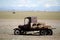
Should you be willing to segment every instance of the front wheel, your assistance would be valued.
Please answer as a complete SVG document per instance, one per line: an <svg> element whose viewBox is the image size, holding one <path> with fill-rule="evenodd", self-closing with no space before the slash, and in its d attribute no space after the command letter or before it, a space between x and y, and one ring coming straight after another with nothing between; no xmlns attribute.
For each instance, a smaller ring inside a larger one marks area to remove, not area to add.
<svg viewBox="0 0 60 40"><path fill-rule="evenodd" d="M14 30L14 35L19 35L20 33L20 31L18 30Z"/></svg>

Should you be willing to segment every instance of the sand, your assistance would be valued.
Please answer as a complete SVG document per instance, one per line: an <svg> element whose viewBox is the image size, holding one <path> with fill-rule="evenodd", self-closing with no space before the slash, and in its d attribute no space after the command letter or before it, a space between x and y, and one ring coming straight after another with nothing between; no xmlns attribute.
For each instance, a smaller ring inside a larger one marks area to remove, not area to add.
<svg viewBox="0 0 60 40"><path fill-rule="evenodd" d="M22 26L24 24L24 20L22 19L0 19L0 40L60 40L60 20L38 20L38 22L46 23L46 25L51 25L53 27L51 28L55 28L57 29L53 29L53 33L53 35L51 36L43 36L37 35L39 36L33 35L13 35L13 29L19 27L17 26L21 24Z"/></svg>

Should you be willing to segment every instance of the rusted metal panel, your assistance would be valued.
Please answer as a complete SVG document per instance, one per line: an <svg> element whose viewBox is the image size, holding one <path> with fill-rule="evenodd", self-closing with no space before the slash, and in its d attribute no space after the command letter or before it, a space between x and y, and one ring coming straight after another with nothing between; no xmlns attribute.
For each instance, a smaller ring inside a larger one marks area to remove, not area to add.
<svg viewBox="0 0 60 40"><path fill-rule="evenodd" d="M33 23L37 23L37 17L31 17L31 22Z"/></svg>

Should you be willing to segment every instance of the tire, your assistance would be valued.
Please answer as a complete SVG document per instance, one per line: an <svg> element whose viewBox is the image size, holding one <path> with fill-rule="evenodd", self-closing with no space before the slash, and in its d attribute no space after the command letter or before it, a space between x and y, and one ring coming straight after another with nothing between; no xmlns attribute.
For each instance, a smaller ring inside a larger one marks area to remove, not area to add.
<svg viewBox="0 0 60 40"><path fill-rule="evenodd" d="M20 31L18 30L14 30L14 35L20 35Z"/></svg>
<svg viewBox="0 0 60 40"><path fill-rule="evenodd" d="M50 29L48 29L48 35L53 35L53 31Z"/></svg>
<svg viewBox="0 0 60 40"><path fill-rule="evenodd" d="M40 30L40 35L47 35L47 30Z"/></svg>

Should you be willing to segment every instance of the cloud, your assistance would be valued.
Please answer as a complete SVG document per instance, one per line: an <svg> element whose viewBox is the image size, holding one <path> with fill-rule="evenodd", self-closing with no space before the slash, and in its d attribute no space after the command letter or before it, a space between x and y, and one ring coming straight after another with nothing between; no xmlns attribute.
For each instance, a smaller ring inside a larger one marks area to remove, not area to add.
<svg viewBox="0 0 60 40"><path fill-rule="evenodd" d="M37 7L39 5L33 4L20 4L16 6L20 7Z"/></svg>
<svg viewBox="0 0 60 40"><path fill-rule="evenodd" d="M54 3L56 4L47 4L49 3L45 4L45 7L57 6L60 6L60 4L56 3L58 4Z"/></svg>
<svg viewBox="0 0 60 40"><path fill-rule="evenodd" d="M52 7L48 4L43 5L47 8Z"/></svg>
<svg viewBox="0 0 60 40"><path fill-rule="evenodd" d="M20 0L20 2L17 2L15 5L19 7L37 7L39 5L37 3L33 2L31 1L33 0Z"/></svg>
<svg viewBox="0 0 60 40"><path fill-rule="evenodd" d="M10 0L12 1L8 2L10 1L6 2L4 0L4 4L2 2L0 6L11 6L22 7L38 7L43 6L47 7L52 6L59 6L60 4L57 3L56 4L57 0L14 0L16 1L12 0L14 1ZM11 2L11 3L10 4L10 2ZM3 4L3 5L2 5L2 4Z"/></svg>
<svg viewBox="0 0 60 40"><path fill-rule="evenodd" d="M17 0L19 1L16 0L16 4L12 4L11 6L22 7L35 8L39 7L43 7L43 6L47 8L51 7L52 6L60 6L60 4L56 1L58 0Z"/></svg>
<svg viewBox="0 0 60 40"><path fill-rule="evenodd" d="M60 4L49 4L52 6L60 6Z"/></svg>
<svg viewBox="0 0 60 40"><path fill-rule="evenodd" d="M51 0L49 1L48 1L43 5L47 8L53 7L58 6L56 7L60 6L60 2L56 1L58 0L53 1L55 0Z"/></svg>
<svg viewBox="0 0 60 40"><path fill-rule="evenodd" d="M30 10L30 9L37 10L43 10L47 9L47 11L49 7L51 9L53 6L55 8L56 5L57 7L60 6L60 1L58 0L9 0L11 1L7 0L3 0L5 1L0 1L0 8L4 8L3 7L5 8L5 6L7 10L7 7L11 8L9 7L13 8L12 7L16 9L19 9L20 8L25 10L26 9ZM56 9L57 9L57 8L56 7ZM24 8L25 8L25 9L24 9Z"/></svg>

